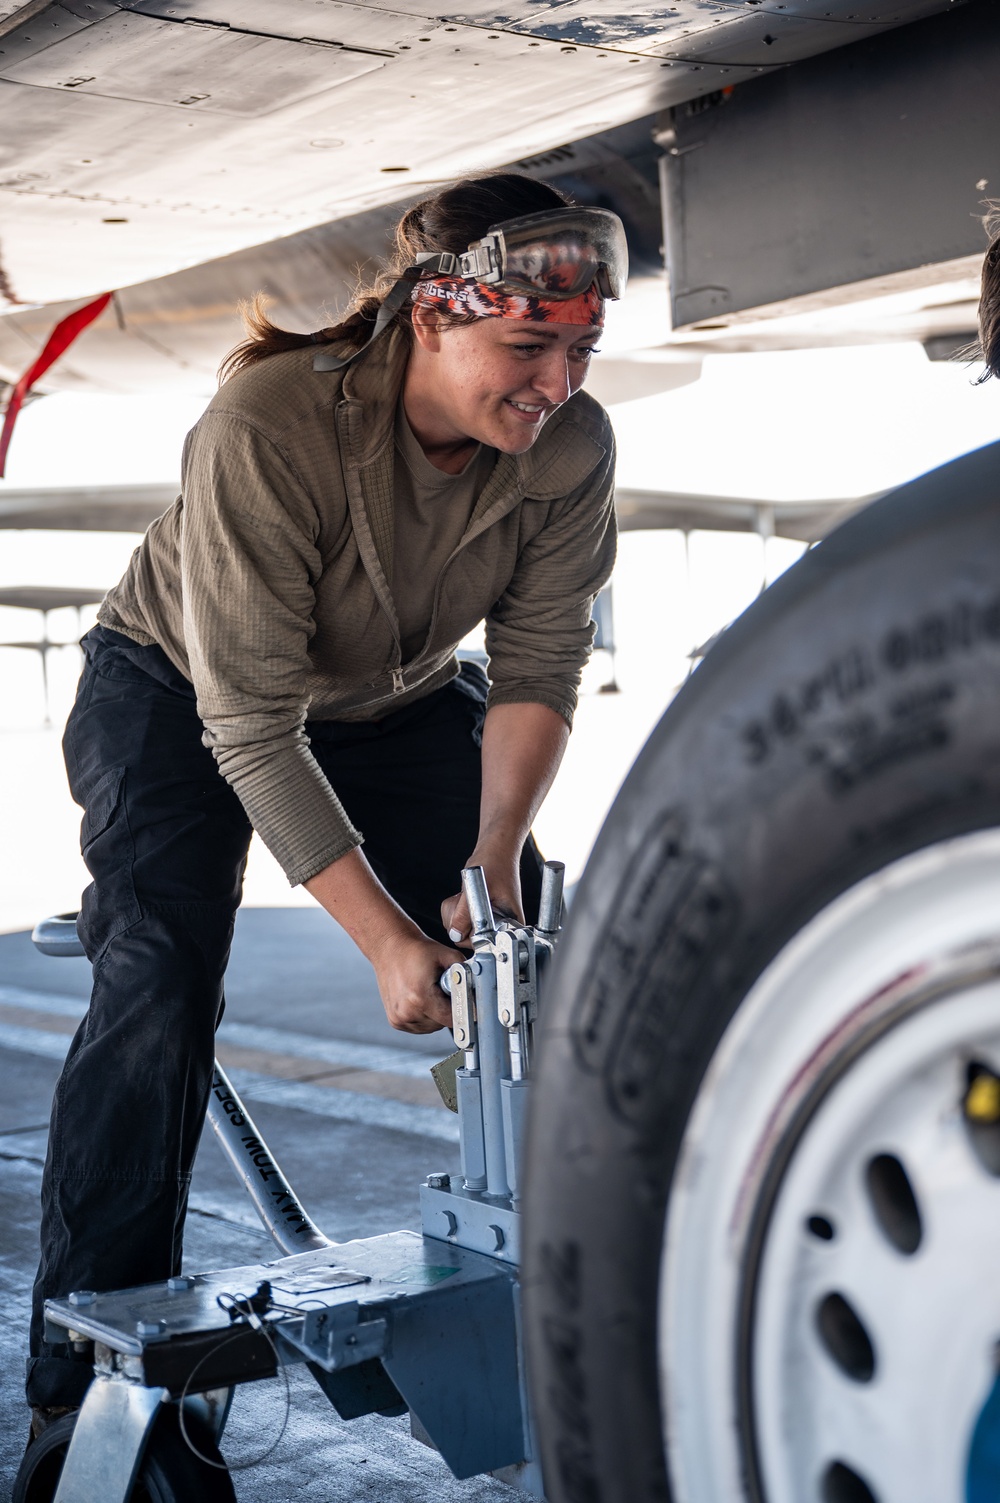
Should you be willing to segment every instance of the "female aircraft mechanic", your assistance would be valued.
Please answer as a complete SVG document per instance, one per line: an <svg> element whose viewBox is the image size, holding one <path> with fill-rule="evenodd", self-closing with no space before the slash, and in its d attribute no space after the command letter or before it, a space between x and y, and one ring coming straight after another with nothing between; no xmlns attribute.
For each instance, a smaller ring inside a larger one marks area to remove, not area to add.
<svg viewBox="0 0 1000 1503"><path fill-rule="evenodd" d="M613 440L605 412L579 391L603 322L604 297L621 295L628 261L621 223L607 211L570 208L555 189L511 173L463 181L409 210L398 225L394 267L343 323L310 336L287 334L254 312L250 338L228 358L226 380L185 443L182 496L151 528L84 641L86 664L64 741L72 794L85 810L81 842L91 876L78 926L95 974L91 1008L72 1044L54 1098L27 1389L36 1434L56 1412L80 1404L92 1371L68 1349L42 1341L42 1301L79 1289L129 1287L178 1273L191 1168L206 1109L225 972L251 829L349 934L372 963L389 1020L398 1029L427 1033L450 1024L450 1008L437 983L470 925L458 884L462 865L482 864L497 908L517 917L538 908L539 860L528 830L561 760L592 635L591 606L614 561ZM455 645L485 618L491 677L457 664Z"/></svg>

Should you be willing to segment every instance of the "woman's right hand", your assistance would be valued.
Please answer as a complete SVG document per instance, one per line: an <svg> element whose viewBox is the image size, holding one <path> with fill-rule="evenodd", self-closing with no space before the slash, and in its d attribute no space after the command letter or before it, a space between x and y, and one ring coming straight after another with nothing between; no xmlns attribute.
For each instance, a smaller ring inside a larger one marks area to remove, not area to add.
<svg viewBox="0 0 1000 1503"><path fill-rule="evenodd" d="M397 1030L419 1034L430 1033L452 1025L451 999L440 989L440 976L450 966L467 958L459 952L421 935L397 935L371 958L382 1000L390 1025Z"/></svg>
<svg viewBox="0 0 1000 1503"><path fill-rule="evenodd" d="M439 987L440 976L449 966L468 957L429 938L384 889L359 848L346 853L303 884L353 939L373 966L388 1020L398 1030L416 1033L430 1033L451 1025L452 1017L450 999Z"/></svg>

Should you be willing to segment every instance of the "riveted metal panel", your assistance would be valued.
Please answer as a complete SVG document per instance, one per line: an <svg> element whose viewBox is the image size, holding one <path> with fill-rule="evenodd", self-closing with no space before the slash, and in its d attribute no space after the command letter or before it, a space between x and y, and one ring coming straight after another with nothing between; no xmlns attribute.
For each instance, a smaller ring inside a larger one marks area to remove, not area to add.
<svg viewBox="0 0 1000 1503"><path fill-rule="evenodd" d="M3 58L2 76L17 83L133 101L240 116L257 116L383 67L385 59L322 41L297 41L242 32L206 24L186 24L118 12L86 26L84 37L77 34L81 26L66 12L66 24L71 33L24 58Z"/></svg>

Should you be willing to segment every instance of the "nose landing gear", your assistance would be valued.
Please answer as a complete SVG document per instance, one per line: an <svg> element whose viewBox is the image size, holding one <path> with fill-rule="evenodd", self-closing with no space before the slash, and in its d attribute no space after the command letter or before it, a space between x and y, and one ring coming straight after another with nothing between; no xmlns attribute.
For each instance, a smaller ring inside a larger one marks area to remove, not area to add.
<svg viewBox="0 0 1000 1503"><path fill-rule="evenodd" d="M873 504L808 553L722 635L667 711L622 787L580 884L552 979L525 1159L525 1320L537 1425L550 1503L886 1503L961 1503L973 1429L977 1462L992 1442L991 1350L1000 1322L1000 756L1000 445L958 460Z"/></svg>

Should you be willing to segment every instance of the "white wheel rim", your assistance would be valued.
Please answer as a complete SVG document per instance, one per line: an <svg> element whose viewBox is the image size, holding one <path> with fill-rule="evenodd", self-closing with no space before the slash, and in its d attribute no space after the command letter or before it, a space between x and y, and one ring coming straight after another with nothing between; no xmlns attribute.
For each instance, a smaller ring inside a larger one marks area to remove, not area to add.
<svg viewBox="0 0 1000 1503"><path fill-rule="evenodd" d="M730 1503L750 1497L772 1503L822 1503L826 1470L838 1462L865 1480L878 1503L963 1503L967 1442L991 1380L991 1350L1000 1330L1000 1180L986 1173L970 1145L959 1107L969 1058L1000 1066L1000 833L989 831L943 843L897 863L839 898L797 935L757 982L719 1045L687 1127L668 1211L660 1299L661 1384L669 1475L678 1503ZM864 1176L877 1154L892 1154L905 1166L921 1212L923 1235L916 1252L901 1252L881 1229ZM848 1375L817 1331L816 1308L832 1293L845 1297L875 1346L875 1372L867 1382ZM825 1242L805 1229L809 1215L826 1216L838 1235Z"/></svg>

